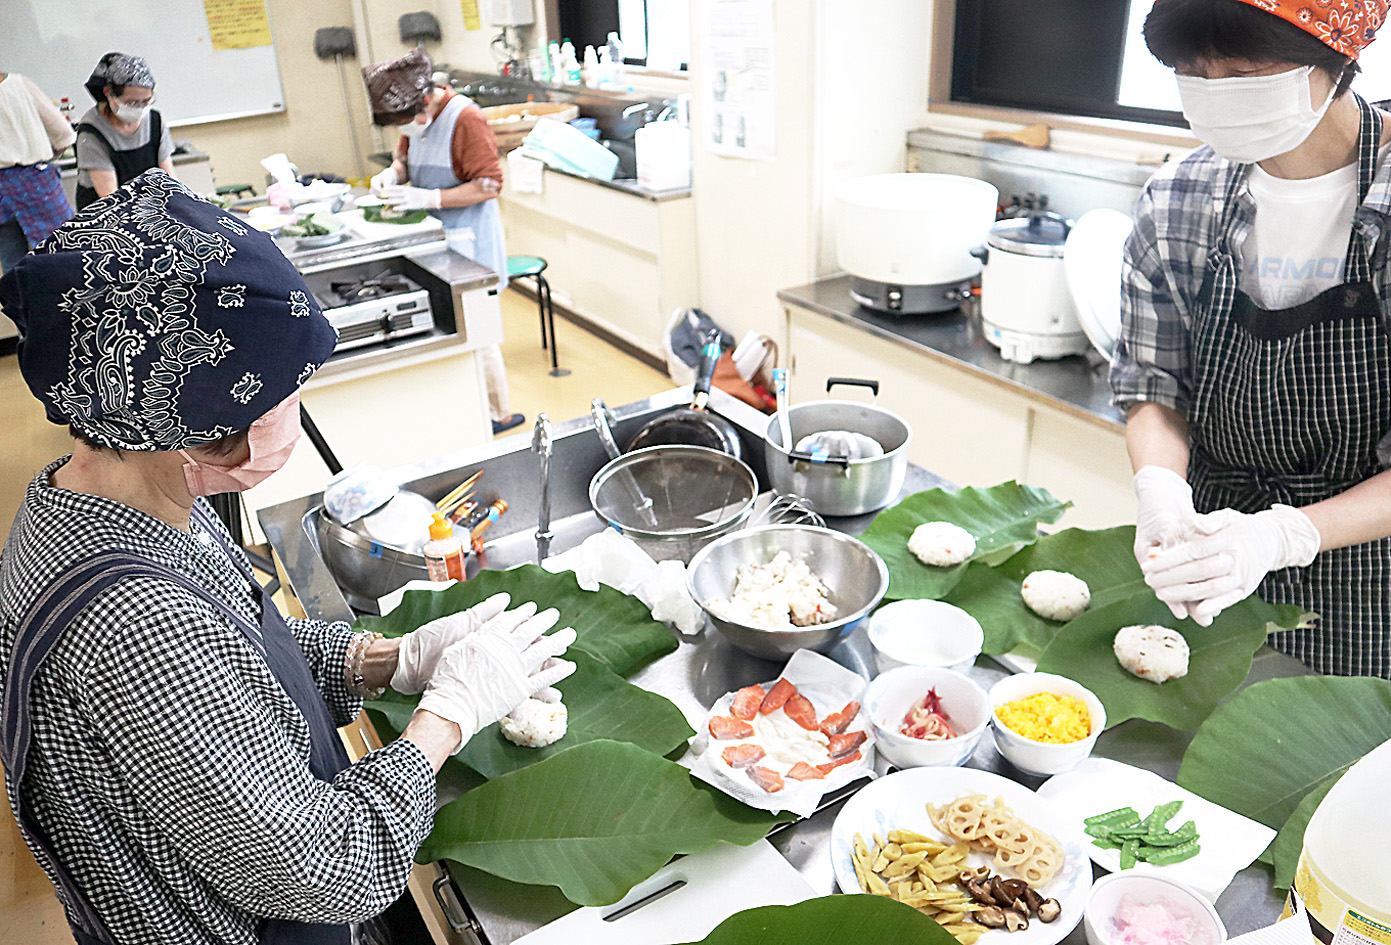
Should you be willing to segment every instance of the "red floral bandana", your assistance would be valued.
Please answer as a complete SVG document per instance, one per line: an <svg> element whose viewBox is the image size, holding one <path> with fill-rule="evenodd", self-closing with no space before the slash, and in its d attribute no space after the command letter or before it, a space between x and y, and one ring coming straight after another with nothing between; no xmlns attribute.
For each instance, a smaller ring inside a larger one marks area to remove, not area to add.
<svg viewBox="0 0 1391 945"><path fill-rule="evenodd" d="M1336 51L1355 60L1363 49L1373 41L1386 18L1391 0L1240 0L1283 19L1312 35Z"/></svg>

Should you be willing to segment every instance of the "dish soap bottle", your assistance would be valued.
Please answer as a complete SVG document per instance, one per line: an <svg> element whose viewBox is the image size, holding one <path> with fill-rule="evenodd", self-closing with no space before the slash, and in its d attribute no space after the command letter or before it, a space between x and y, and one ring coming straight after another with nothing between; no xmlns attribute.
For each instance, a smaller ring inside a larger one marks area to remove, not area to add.
<svg viewBox="0 0 1391 945"><path fill-rule="evenodd" d="M429 528L430 539L422 549L430 581L438 582L453 580L464 581L466 577L466 560L464 542L454 532L453 525L443 512L435 512Z"/></svg>

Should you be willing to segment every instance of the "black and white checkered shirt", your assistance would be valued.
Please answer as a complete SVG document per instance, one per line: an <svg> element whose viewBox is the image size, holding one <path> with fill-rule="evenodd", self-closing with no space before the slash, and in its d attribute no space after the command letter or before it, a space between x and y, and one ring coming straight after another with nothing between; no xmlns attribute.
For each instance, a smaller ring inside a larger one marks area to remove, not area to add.
<svg viewBox="0 0 1391 945"><path fill-rule="evenodd" d="M435 796L434 774L423 752L403 739L369 754L328 783L315 780L308 767L310 734L303 716L241 631L200 598L171 582L143 577L119 583L92 602L71 624L41 667L32 689L32 739L22 801L47 832L57 855L120 943L254 943L261 916L331 924L357 921L380 912L403 891L414 854L431 827ZM187 575L250 619L260 620L251 589L213 538L194 523L191 535L117 502L55 488L49 480L60 459L32 481L0 560L0 681L7 672L17 623L43 588L71 563L96 551L119 550L145 556ZM346 725L361 708L342 680L350 631L346 624L287 619L336 722ZM13 804L17 786L5 780Z"/></svg>
<svg viewBox="0 0 1391 945"><path fill-rule="evenodd" d="M1186 415L1192 398L1189 340L1227 186L1241 166L1225 160L1206 145L1159 170L1144 189L1136 207L1134 229L1125 247L1121 303L1122 323L1110 376L1114 403L1124 411L1139 402L1155 402ZM1368 248L1375 242L1391 211L1391 162L1382 161L1366 198L1356 212L1354 225ZM1256 209L1248 188L1241 187L1228 246L1241 270L1241 247L1253 229ZM1372 274L1384 306L1391 303L1391 273L1384 269Z"/></svg>

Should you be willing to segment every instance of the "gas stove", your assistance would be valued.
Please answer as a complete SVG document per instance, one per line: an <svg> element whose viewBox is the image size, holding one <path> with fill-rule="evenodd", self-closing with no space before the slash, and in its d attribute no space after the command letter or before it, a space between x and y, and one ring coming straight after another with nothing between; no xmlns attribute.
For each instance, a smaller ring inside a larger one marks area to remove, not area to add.
<svg viewBox="0 0 1391 945"><path fill-rule="evenodd" d="M334 280L316 288L315 294L325 315L338 331L339 335L336 352L428 332L435 326L428 292L415 282L395 272L385 271L363 279Z"/></svg>

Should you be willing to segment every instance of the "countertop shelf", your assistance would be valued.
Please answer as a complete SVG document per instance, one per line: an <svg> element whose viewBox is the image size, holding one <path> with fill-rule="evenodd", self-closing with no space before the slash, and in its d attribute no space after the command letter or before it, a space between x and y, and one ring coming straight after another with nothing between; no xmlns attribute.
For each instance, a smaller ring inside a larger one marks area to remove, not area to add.
<svg viewBox="0 0 1391 945"><path fill-rule="evenodd" d="M872 310L857 303L850 295L850 276L843 275L780 291L777 298L783 302L867 331L883 339L928 356L1109 430L1124 428L1123 414L1111 404L1106 362L1097 352L1023 364L1005 360L983 337L974 305L969 304L970 313L963 309L945 313L925 315L896 315Z"/></svg>

